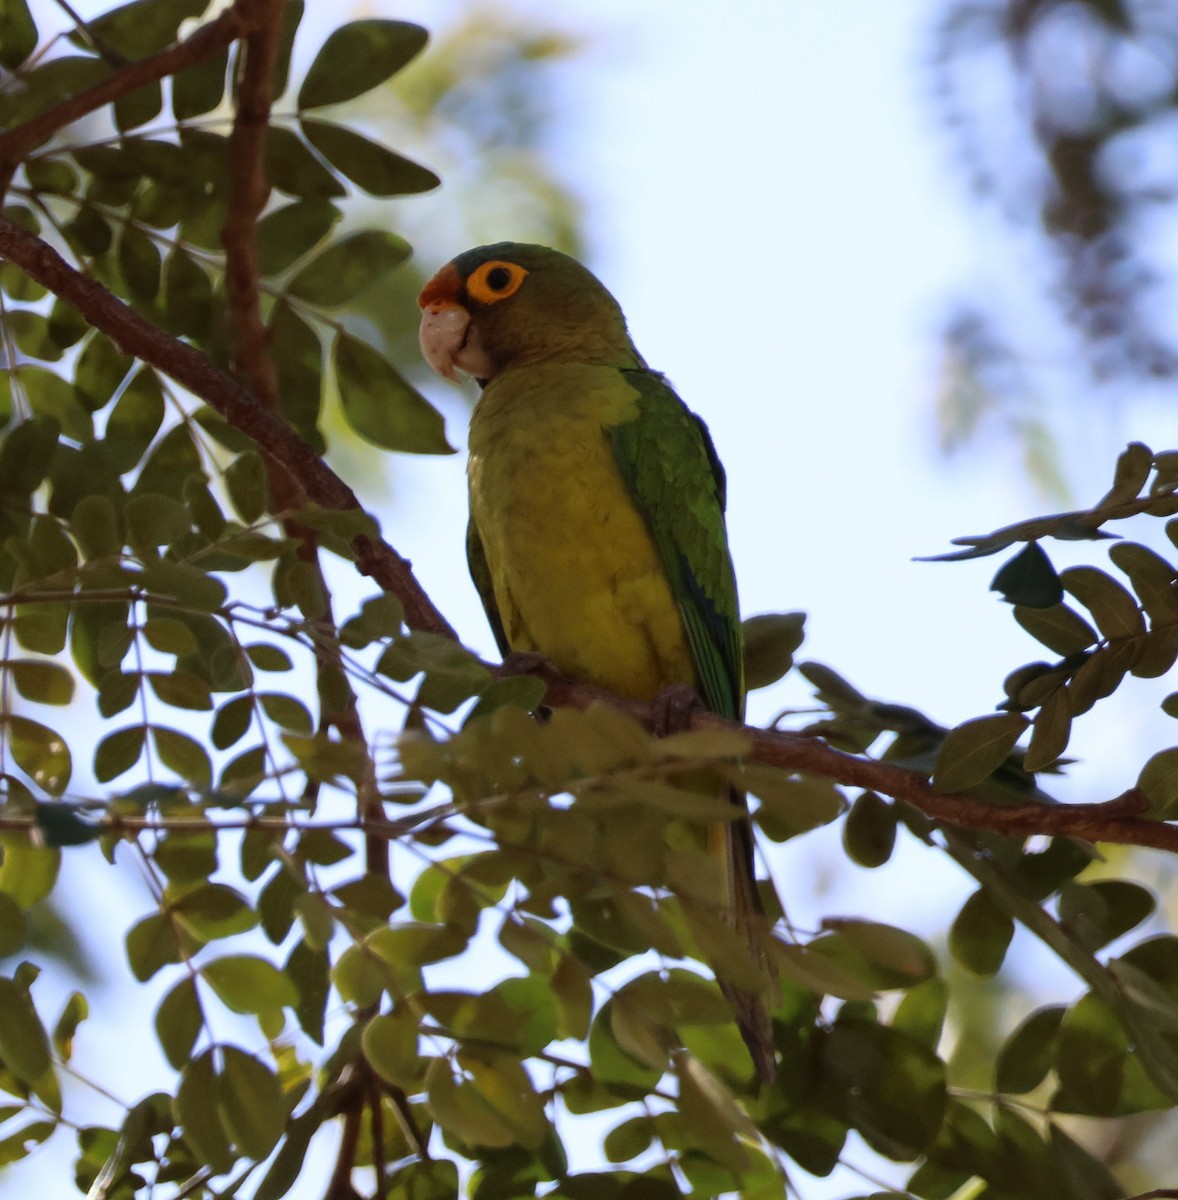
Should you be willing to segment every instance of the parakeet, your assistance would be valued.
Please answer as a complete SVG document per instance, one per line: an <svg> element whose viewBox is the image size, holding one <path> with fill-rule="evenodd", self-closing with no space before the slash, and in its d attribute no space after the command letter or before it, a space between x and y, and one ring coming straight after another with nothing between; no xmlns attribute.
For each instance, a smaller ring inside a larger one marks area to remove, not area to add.
<svg viewBox="0 0 1178 1200"><path fill-rule="evenodd" d="M436 273L419 295L421 350L433 370L453 381L462 370L482 386L470 427L468 562L501 652L538 652L569 677L651 702L669 685L688 685L719 715L742 720L744 701L741 624L725 524L725 476L706 427L684 404L661 374L649 368L632 343L620 306L596 277L571 257L543 246L504 242L463 252ZM751 829L745 815L710 832L709 849L722 859L729 918L763 960L763 912L756 886ZM766 997L721 982L759 1075L772 1078L775 1060Z"/></svg>

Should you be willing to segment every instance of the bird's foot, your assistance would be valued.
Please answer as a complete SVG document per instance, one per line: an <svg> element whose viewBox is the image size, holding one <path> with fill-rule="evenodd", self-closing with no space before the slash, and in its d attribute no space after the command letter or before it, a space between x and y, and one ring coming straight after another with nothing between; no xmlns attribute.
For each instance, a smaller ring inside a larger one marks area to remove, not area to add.
<svg viewBox="0 0 1178 1200"><path fill-rule="evenodd" d="M705 705L695 690L684 684L671 684L662 688L652 702L652 724L654 733L660 737L690 729L693 714L697 711L704 711Z"/></svg>

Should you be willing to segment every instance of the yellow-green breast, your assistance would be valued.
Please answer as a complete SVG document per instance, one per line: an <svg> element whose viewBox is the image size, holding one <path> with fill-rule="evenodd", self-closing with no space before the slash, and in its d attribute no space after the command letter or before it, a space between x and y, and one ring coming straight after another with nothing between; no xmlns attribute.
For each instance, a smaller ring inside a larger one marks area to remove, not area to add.
<svg viewBox="0 0 1178 1200"><path fill-rule="evenodd" d="M651 699L669 682L696 686L696 673L680 616L649 534L618 472L607 432L610 426L635 416L638 396L615 368L561 363L510 370L495 378L485 389L475 409L470 432L469 475L472 517L481 537L504 630L512 650L540 652L568 675L638 699Z"/></svg>

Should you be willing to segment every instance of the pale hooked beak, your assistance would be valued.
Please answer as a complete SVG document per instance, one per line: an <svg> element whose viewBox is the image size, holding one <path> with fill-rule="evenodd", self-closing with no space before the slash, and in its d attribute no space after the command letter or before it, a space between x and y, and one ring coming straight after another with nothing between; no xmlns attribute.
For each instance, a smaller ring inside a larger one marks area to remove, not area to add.
<svg viewBox="0 0 1178 1200"><path fill-rule="evenodd" d="M457 360L466 342L470 324L470 314L465 308L454 302L438 302L424 306L419 329L419 342L424 358L434 371L451 382L458 382L457 369L460 365Z"/></svg>

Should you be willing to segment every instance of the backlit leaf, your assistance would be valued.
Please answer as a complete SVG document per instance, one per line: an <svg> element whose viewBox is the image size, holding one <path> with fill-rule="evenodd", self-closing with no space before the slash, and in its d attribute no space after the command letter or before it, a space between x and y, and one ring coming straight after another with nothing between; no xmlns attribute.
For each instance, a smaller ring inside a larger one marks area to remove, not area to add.
<svg viewBox="0 0 1178 1200"><path fill-rule="evenodd" d="M350 100L378 86L404 66L423 49L428 38L426 30L409 22L372 19L352 22L333 31L326 40L307 73L298 96L298 109L317 108Z"/></svg>

